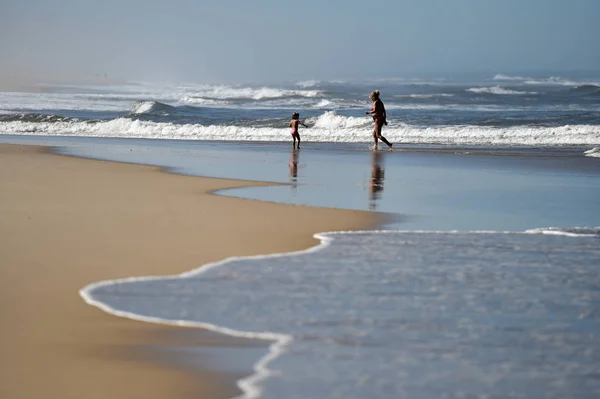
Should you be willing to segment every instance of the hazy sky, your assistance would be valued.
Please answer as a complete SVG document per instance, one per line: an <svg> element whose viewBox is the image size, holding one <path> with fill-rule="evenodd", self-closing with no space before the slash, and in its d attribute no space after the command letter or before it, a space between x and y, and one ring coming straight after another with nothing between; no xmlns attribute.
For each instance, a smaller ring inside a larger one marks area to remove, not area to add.
<svg viewBox="0 0 600 399"><path fill-rule="evenodd" d="M32 76L42 78L104 75L130 79L233 83L312 79L372 78L455 72L472 72L507 73L522 71L600 70L600 0L296 0L219 0L207 1L149 0L145 1L111 0L0 0L0 76Z"/></svg>

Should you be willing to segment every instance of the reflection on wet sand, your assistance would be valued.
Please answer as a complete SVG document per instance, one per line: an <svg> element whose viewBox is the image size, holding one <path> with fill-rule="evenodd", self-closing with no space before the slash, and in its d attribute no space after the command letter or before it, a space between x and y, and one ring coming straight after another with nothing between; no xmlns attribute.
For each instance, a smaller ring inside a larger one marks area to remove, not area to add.
<svg viewBox="0 0 600 399"><path fill-rule="evenodd" d="M291 154L291 158L289 163L290 177L290 181L293 189L297 189L297 177L298 167L299 153L299 149L295 150L292 150Z"/></svg>
<svg viewBox="0 0 600 399"><path fill-rule="evenodd" d="M382 198L382 193L384 186L384 178L385 172L383 164L383 153L379 151L373 151L372 156L371 174L369 182L369 209L373 210L377 210L377 201Z"/></svg>

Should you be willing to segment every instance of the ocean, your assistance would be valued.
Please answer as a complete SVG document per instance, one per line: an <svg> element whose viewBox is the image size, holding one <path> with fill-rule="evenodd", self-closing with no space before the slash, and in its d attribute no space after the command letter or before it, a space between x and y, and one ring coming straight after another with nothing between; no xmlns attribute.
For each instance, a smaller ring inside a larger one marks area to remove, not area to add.
<svg viewBox="0 0 600 399"><path fill-rule="evenodd" d="M308 81L268 86L134 83L115 86L50 84L41 87L42 93L0 93L0 132L42 135L210 140L286 141L290 139L287 128L292 112L297 111L311 128L300 130L303 140L314 142L370 142L371 119L363 113L372 106L368 96L373 89L379 89L387 110L389 123L383 132L392 142L405 144L484 145L591 145L592 153L597 153L600 98L600 78L582 76L577 79L556 77L535 78L499 75L475 79L390 79L357 83L341 81Z"/></svg>
<svg viewBox="0 0 600 399"><path fill-rule="evenodd" d="M256 358L253 370L239 384L246 398L597 398L600 394L600 207L600 77L538 77L497 75L474 79L387 79L361 83L310 81L266 86L134 83L113 86L46 84L40 93L0 93L0 142L51 145L57 153L100 159L159 165L175 173L287 183L281 186L228 190L217 194L287 203L378 211L388 218L381 231L320 233L321 245L298 253L230 259L177 276L98 282L82 289L84 300L118 315L159 323L200 326L231 335L260 338L271 345ZM393 152L370 150L372 122L363 112L370 108L369 92L379 88L390 118L383 134L396 145ZM298 111L310 128L301 128L302 150L293 151L288 126L292 111Z"/></svg>

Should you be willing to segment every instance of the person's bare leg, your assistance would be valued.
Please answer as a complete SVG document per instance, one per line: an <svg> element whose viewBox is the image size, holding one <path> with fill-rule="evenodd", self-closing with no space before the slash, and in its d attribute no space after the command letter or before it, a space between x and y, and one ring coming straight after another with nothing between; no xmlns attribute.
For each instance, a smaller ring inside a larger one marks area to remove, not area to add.
<svg viewBox="0 0 600 399"><path fill-rule="evenodd" d="M382 129L382 125L376 124L374 131L374 135L379 139L387 145L390 149L392 148L392 144L384 137L381 134Z"/></svg>
<svg viewBox="0 0 600 399"><path fill-rule="evenodd" d="M392 148L392 144L384 137L380 135L377 137L383 142L388 145L388 147L391 149Z"/></svg>
<svg viewBox="0 0 600 399"><path fill-rule="evenodd" d="M297 145L297 149L300 149L300 137L298 133L297 138L298 143Z"/></svg>
<svg viewBox="0 0 600 399"><path fill-rule="evenodd" d="M377 150L378 146L378 128L376 124L373 131L374 144L373 149L373 150Z"/></svg>

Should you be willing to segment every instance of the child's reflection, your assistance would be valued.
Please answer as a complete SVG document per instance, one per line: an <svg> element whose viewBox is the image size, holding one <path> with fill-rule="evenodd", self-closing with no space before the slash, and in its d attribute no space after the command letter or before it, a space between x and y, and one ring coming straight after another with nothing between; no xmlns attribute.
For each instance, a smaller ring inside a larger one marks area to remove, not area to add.
<svg viewBox="0 0 600 399"><path fill-rule="evenodd" d="M290 177L290 181L293 189L296 189L297 185L298 159L299 161L299 149L294 149L291 153L291 158L289 163Z"/></svg>
<svg viewBox="0 0 600 399"><path fill-rule="evenodd" d="M373 151L372 158L372 165L371 174L369 182L369 209L376 210L377 206L377 202L381 197L384 186L384 179L385 171L383 165L383 157L382 152L378 151Z"/></svg>

